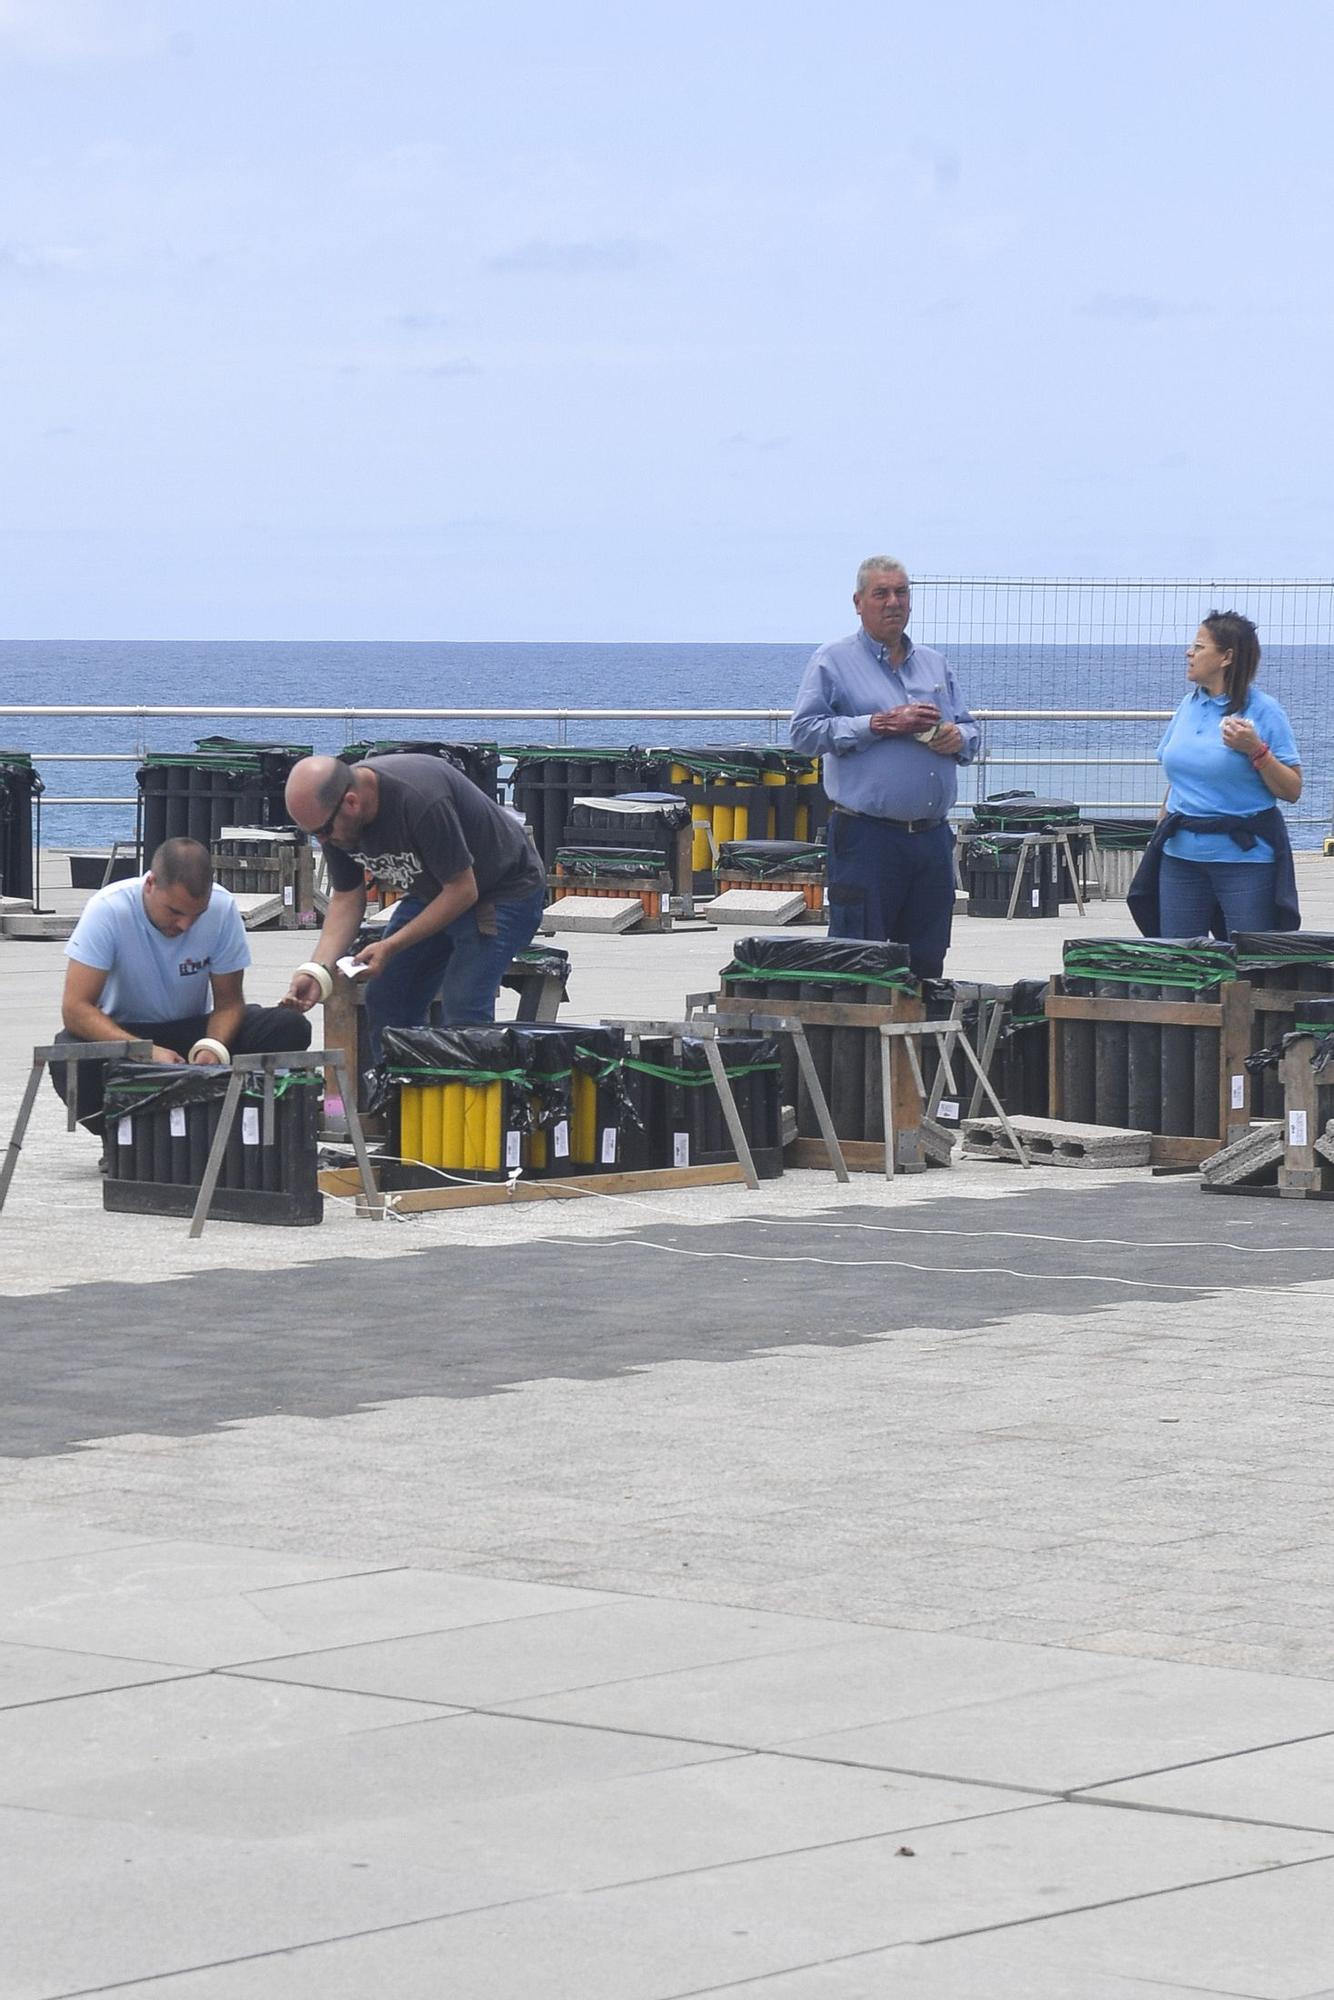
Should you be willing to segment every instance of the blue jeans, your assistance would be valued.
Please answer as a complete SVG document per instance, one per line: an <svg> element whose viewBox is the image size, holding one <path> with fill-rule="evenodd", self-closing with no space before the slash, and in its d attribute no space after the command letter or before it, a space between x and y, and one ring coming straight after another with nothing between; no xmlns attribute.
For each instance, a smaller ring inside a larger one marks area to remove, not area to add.
<svg viewBox="0 0 1334 2000"><path fill-rule="evenodd" d="M494 902L495 936L480 931L474 907L444 929L401 951L367 987L365 1003L375 1061L381 1058L381 1033L384 1028L421 1026L438 992L445 1025L473 1025L493 1022L499 984L514 955L531 943L544 906L545 891L538 888L525 897ZM418 899L409 896L397 902L384 934L389 936L409 922L426 906Z"/></svg>
<svg viewBox="0 0 1334 2000"><path fill-rule="evenodd" d="M852 816L836 810L831 816L827 834L827 876L831 938L895 941L908 947L912 972L919 978L940 978L950 940L955 892L953 831L947 821L911 834L892 822Z"/></svg>
<svg viewBox="0 0 1334 2000"><path fill-rule="evenodd" d="M1210 934L1216 910L1221 912L1227 938L1244 931L1267 931L1276 928L1275 886L1276 866L1275 862L1195 862L1163 854L1159 880L1159 933L1165 937L1202 937Z"/></svg>

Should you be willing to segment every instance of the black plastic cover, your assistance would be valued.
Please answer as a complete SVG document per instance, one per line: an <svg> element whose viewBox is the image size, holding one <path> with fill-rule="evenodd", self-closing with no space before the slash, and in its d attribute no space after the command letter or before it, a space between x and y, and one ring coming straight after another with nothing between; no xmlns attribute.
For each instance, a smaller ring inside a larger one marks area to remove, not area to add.
<svg viewBox="0 0 1334 2000"><path fill-rule="evenodd" d="M1334 964L1334 934L1302 931L1238 933L1231 940L1236 950L1239 968L1300 963Z"/></svg>
<svg viewBox="0 0 1334 2000"><path fill-rule="evenodd" d="M736 940L732 963L724 969L723 978L795 970L837 973L873 980L892 973L906 973L909 968L909 947L898 943L786 936L775 937L759 936Z"/></svg>

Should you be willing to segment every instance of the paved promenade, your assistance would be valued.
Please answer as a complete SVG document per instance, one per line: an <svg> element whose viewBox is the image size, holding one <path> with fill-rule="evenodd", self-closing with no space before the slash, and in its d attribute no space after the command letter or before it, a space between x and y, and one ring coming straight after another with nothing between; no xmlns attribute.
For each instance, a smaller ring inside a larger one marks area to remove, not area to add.
<svg viewBox="0 0 1334 2000"><path fill-rule="evenodd" d="M981 1165L902 1180L792 1173L773 1184L612 1201L596 1197L373 1223L332 1202L320 1230L268 1230L102 1213L96 1152L45 1087L0 1235L0 2000L115 1993L155 2000L718 2000L1334 2000L1334 1580L1329 1552L1334 1206L1203 1198L1194 1180ZM575 939L570 1017L672 1013L727 960L730 937L696 930L653 939ZM57 1026L61 946L0 942L0 1142L7 1138L32 1047ZM958 924L953 973L998 980L1056 970L1063 936L1128 933L1123 905L1060 921ZM276 933L256 935L251 997L275 999L300 949ZM1306 927L1334 931L1334 864L1301 862Z"/></svg>

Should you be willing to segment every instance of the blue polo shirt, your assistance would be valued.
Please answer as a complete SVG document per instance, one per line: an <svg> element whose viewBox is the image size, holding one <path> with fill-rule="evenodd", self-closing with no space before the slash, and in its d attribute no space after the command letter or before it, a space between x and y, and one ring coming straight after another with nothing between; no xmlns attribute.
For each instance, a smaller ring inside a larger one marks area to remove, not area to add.
<svg viewBox="0 0 1334 2000"><path fill-rule="evenodd" d="M1156 753L1169 780L1167 810L1193 816L1254 815L1272 808L1277 802L1246 755L1225 746L1220 727L1228 706L1226 695L1212 696L1202 688L1193 688L1182 701L1159 742ZM1165 842L1165 853L1188 861L1265 863L1274 859L1273 846L1258 837L1250 850L1243 850L1226 833L1195 833L1181 828ZM1301 762L1290 723L1279 702L1253 686L1238 716L1251 722L1279 761L1293 766Z"/></svg>
<svg viewBox="0 0 1334 2000"><path fill-rule="evenodd" d="M167 937L149 921L143 902L145 876L104 887L90 899L65 947L66 957L109 974L96 1004L112 1019L148 1024L186 1019L211 1013L211 975L241 971L251 963L248 940L231 894L215 883L207 909L180 937Z"/></svg>

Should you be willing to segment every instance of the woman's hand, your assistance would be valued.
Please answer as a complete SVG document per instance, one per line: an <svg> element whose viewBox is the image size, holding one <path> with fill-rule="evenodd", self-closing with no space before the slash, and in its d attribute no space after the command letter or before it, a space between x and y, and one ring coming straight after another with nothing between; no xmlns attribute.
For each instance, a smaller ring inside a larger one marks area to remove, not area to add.
<svg viewBox="0 0 1334 2000"><path fill-rule="evenodd" d="M1252 722L1235 715L1225 716L1221 724L1222 739L1227 747L1251 758L1258 756L1266 746Z"/></svg>

